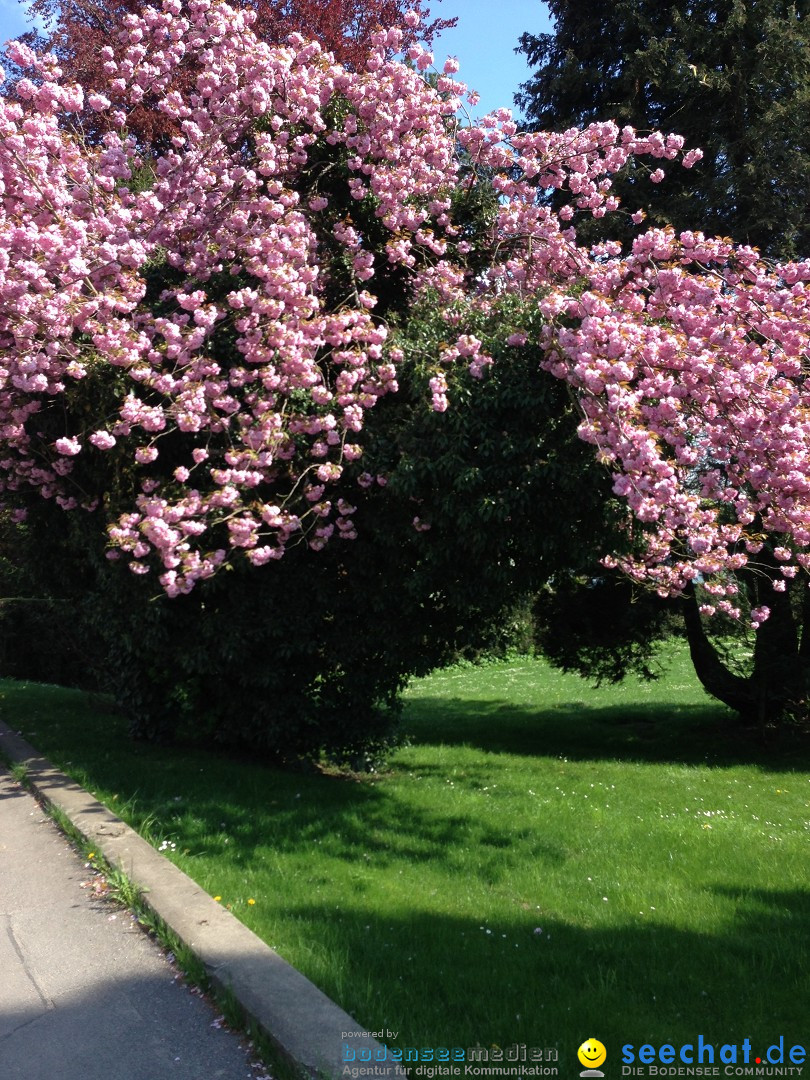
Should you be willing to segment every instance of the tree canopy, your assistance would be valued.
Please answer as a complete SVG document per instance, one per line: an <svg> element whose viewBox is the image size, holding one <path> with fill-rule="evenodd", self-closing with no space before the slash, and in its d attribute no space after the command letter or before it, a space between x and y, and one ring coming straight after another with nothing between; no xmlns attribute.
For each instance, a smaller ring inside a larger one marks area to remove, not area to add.
<svg viewBox="0 0 810 1080"><path fill-rule="evenodd" d="M672 175L650 196L636 171L615 179L615 188L629 209L646 208L654 224L732 236L736 242L754 245L767 255L785 257L805 256L810 248L810 3L785 0L621 0L583 5L569 0L551 0L549 6L555 21L554 33L522 35L520 48L534 72L517 97L526 118L535 128L562 127L610 119L642 129L674 130L686 137L688 147L700 147L705 155L694 175Z"/></svg>
<svg viewBox="0 0 810 1080"><path fill-rule="evenodd" d="M402 45L407 46L416 40L414 29L404 24L404 15L412 9L420 15L419 39L429 43L440 30L455 25L456 19L430 19L430 10L419 0L308 0L237 0L234 6L253 13L253 32L263 41L282 44L293 33L318 42L324 50L332 53L337 61L353 70L364 66L371 34L382 27L402 26ZM70 77L81 84L86 92L103 89L109 80L99 60L103 48L120 50L124 43L118 33L127 15L136 15L143 7L142 0L33 0L29 12L43 21L48 30L41 36L32 31L24 39L41 51L51 50ZM128 110L128 129L145 147L154 144L165 148L165 140L176 132L176 120L158 108L157 102L148 92ZM84 129L91 136L105 130L107 117L88 108L82 117ZM186 64L177 66L173 78L178 87L188 89L196 75L191 54ZM181 12L189 6L183 2Z"/></svg>
<svg viewBox="0 0 810 1080"><path fill-rule="evenodd" d="M236 706L247 730L272 731L269 705L298 694L301 729L324 747L323 720L334 710L347 725L393 695L420 654L440 659L450 641L474 643L464 611L491 626L511 588L545 581L553 591L592 554L639 585L684 605L697 670L711 691L746 716L806 715L810 642L798 634L810 566L809 408L804 377L810 345L810 262L767 263L751 248L689 230L644 227L637 213L632 244L582 242L578 223L608 219L622 208L611 182L627 170L656 184L700 162L681 136L601 122L561 132L520 132L506 109L466 126L460 118L465 91L451 58L437 72L425 45L409 45L397 28L374 32L363 68L346 67L300 36L276 46L256 37L253 14L210 0L165 0L125 17L116 43L100 53L107 84L86 93L55 60L16 43L8 51L24 75L0 102L0 343L4 350L0 412L0 484L6 503L46 548L66 524L93 588L110 591L110 611L127 614L136 584L171 597L137 624L114 625L126 684L174 688L146 711L164 717L210 693L206 667L226 671L248 657L257 677ZM725 618L755 634L753 677L738 676L723 665L704 628ZM399 584L411 637L407 649L385 651L392 619L380 592L367 642L353 641L372 580L377 590ZM167 146L147 155L126 123L148 94L177 127ZM70 122L87 108L109 119L105 135L90 141ZM169 642L187 641L200 611L218 613L176 661ZM287 684L259 660L270 655L302 673ZM150 627L149 678L133 678ZM105 555L124 573L100 574ZM626 656L643 664L631 632Z"/></svg>

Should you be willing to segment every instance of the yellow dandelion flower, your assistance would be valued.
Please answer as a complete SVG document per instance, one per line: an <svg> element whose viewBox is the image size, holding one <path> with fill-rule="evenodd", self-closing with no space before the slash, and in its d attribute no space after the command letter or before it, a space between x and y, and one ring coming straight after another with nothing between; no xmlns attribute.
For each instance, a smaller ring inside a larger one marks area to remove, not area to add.
<svg viewBox="0 0 810 1080"><path fill-rule="evenodd" d="M249 898L247 902L249 906L250 905L255 905L256 902L254 898Z"/></svg>
<svg viewBox="0 0 810 1080"><path fill-rule="evenodd" d="M216 902L220 902L222 898L220 895L216 895L218 896L214 896L213 898Z"/></svg>

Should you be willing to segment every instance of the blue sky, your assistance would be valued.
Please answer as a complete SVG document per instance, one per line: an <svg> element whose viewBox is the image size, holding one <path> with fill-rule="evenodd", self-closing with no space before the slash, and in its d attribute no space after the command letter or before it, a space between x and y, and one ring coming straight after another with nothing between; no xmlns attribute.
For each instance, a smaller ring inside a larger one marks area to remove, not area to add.
<svg viewBox="0 0 810 1080"><path fill-rule="evenodd" d="M513 107L513 95L529 74L524 57L513 53L520 36L525 31L537 33L550 28L547 7L539 0L444 0L431 4L433 17L458 18L458 27L444 33L434 46L437 63L440 67L447 54L457 56L461 64L459 76L481 95L481 101L474 114L481 115L502 106ZM25 16L25 6L18 0L0 0L0 43L30 28Z"/></svg>
<svg viewBox="0 0 810 1080"><path fill-rule="evenodd" d="M26 17L27 4L23 4L18 0L0 0L0 44L15 37L31 28L31 24Z"/></svg>
<svg viewBox="0 0 810 1080"><path fill-rule="evenodd" d="M551 23L546 5L538 0L444 0L430 5L433 17L458 18L458 27L444 33L435 43L434 50L439 67L447 54L457 56L461 65L458 76L479 92L481 100L476 112L478 116L502 106L514 108L513 95L529 75L524 56L513 53L523 32L539 33L551 30Z"/></svg>
<svg viewBox="0 0 810 1080"><path fill-rule="evenodd" d="M24 20L22 5L16 0L0 0L0 37L4 42L27 27Z"/></svg>

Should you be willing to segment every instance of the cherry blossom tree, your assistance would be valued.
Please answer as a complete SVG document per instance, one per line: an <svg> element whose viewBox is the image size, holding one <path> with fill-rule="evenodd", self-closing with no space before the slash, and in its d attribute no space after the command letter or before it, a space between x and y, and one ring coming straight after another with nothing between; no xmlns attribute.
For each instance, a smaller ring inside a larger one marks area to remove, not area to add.
<svg viewBox="0 0 810 1080"><path fill-rule="evenodd" d="M808 314L809 263L765 264L755 250L686 232L652 230L637 239L629 256L593 268L579 296L552 290L540 303L550 320L543 332L547 368L574 386L583 415L579 430L614 476L614 491L626 500L636 549L632 554L604 560L667 597L680 597L695 667L707 689L749 719L766 721L787 709L805 716L810 642L799 630L810 623L807 571L810 566L807 403L805 381L810 329ZM745 620L754 631L753 671L747 676L728 670L706 634L704 621Z"/></svg>
<svg viewBox="0 0 810 1080"><path fill-rule="evenodd" d="M430 10L419 0L413 3L402 0L239 0L233 5L254 13L253 32L263 41L283 44L292 32L319 43L324 50L332 53L337 62L353 70L363 69L371 34L383 27L402 25L403 37L400 44L406 47L418 39L416 29L404 24L405 13L412 8L420 14L419 39L429 43L435 34L455 24L456 19L430 19ZM103 92L109 79L98 61L102 48L122 49L119 31L126 17L140 13L143 0L116 0L112 3L95 0L33 0L29 11L49 28L41 36L32 31L25 40L42 51L53 51L69 79L81 84L87 96L91 91ZM143 147L162 145L177 131L177 120L156 107L157 103L148 92L128 109L127 127ZM190 89L198 73L193 50L173 73L173 87L184 92ZM107 129L109 114L86 109L82 117L85 132L95 136Z"/></svg>
<svg viewBox="0 0 810 1080"><path fill-rule="evenodd" d="M406 13L412 9L420 14L419 39L429 44L437 33L456 23L456 19L430 19L430 10L419 1L407 4L400 0L307 0L259 0L241 6L255 13L254 32L263 40L282 44L290 33L299 33L308 40L316 40L342 64L354 69L362 68L366 59L369 36L378 29L403 24L404 43L409 46L416 38L412 28L406 28L403 22ZM138 14L142 6L134 0L119 0L114 4L102 4L87 0L33 0L29 11L52 29L52 36L46 39L48 47L58 55L64 67L87 88L99 77L97 52L115 36L126 15Z"/></svg>
<svg viewBox="0 0 810 1080"><path fill-rule="evenodd" d="M110 453L122 439L133 467L146 470L135 505L111 529L113 545L134 557L135 572L146 572L145 555L164 550L164 586L173 593L212 573L233 545L248 552L254 565L279 557L290 537L305 529L311 546L320 547L332 532L351 538L353 506L341 498L333 505L324 492L361 453L354 437L362 429L364 411L396 385L392 358L383 356L386 325L371 315L377 298L363 288L374 266L347 208L371 198L388 241L382 257L393 271L438 243L422 226L448 206L454 151L443 126L453 104L440 101L415 72L384 57L402 39L399 31L379 32L366 72L356 76L332 61L316 43L266 46L249 31L250 14L200 3L189 20L171 3L127 19L125 59L116 62L112 47L103 52L111 96L90 93L86 103L121 124L148 88L184 132L154 165L154 181L139 192L131 186L139 162L134 140L111 131L96 148L62 133L63 116L83 108L83 88L61 83L54 57L38 58L20 43L10 48L11 57L38 77L16 84L17 102L3 101L4 238L10 246L8 303L1 330L10 360L4 399L7 487L29 487L65 506L91 505L98 493L83 493L75 464L78 454ZM93 431L71 418L62 431L48 429L60 410L56 403L84 378L94 380L100 366L119 375L120 401ZM208 61L189 98L168 87L188 52L188 39ZM199 543L212 511L229 538L223 548L201 552ZM338 193L330 199L330 167L342 169Z"/></svg>
<svg viewBox="0 0 810 1080"><path fill-rule="evenodd" d="M168 594L187 591L241 550L255 566L279 558L300 533L316 549L333 535L354 538L353 507L347 497L330 498L330 487L361 459L364 413L394 388L402 352L389 338L386 293L403 298L436 289L445 303L462 302L466 294L465 257L471 247L449 217L459 171L457 146L492 169L519 163L562 183L569 173L576 178L580 203L596 210L606 202L597 182L634 152L657 150L659 144L608 125L562 136L517 136L506 111L478 128L457 129L456 115L464 88L452 80L453 60L433 88L420 77L433 56L419 45L408 50L414 66L386 58L403 40L399 30L377 32L364 72L354 73L333 62L315 42L272 47L254 37L251 15L208 0L195 0L186 18L176 0L125 19L123 58L103 49L109 94L89 93L86 104L120 124L148 90L183 130L155 163L153 181L142 189L131 182L140 160L133 138L112 130L94 147L63 131L63 117L84 107L82 87L62 81L54 56L39 57L20 43L10 46L10 57L38 77L21 80L2 106L6 300L0 329L9 359L2 408L4 489L54 498L66 509L93 506L101 493L84 487L81 462L114 452L117 473L131 475L139 491L110 528L111 556L124 555L135 573L147 573L156 559ZM555 218L534 205L535 181L500 186L508 200L497 224L499 246L517 250L527 229L538 234L524 285L534 291L543 278L571 274L577 247ZM492 361L476 336L457 332L441 354L429 383L434 410L446 408L445 371L459 361L480 377ZM64 408L85 381L105 387L100 415ZM187 96L173 88L173 75L192 49L206 62ZM511 289L524 272L510 256L497 267ZM680 148L676 139L659 150L671 158ZM375 481L357 468L360 485Z"/></svg>
<svg viewBox="0 0 810 1080"><path fill-rule="evenodd" d="M643 213L629 208L639 232L629 251L610 241L591 248L577 242L576 219L622 212L611 178L631 161L647 161L651 183L661 182L667 161L691 167L701 155L675 135L645 134L607 122L559 133L519 132L507 109L470 126L463 121L466 88L455 80L456 60L433 68L434 55L396 29L374 31L364 64L349 68L300 35L274 46L256 37L254 13L209 0L168 0L125 16L117 41L100 52L106 84L89 92L63 75L56 57L12 44L9 58L28 73L0 103L0 291L0 336L5 352L0 410L2 490L21 516L32 500L52 499L67 511L96 510L109 516L109 553L139 575L156 574L168 596L180 596L241 558L256 567L282 558L292 543L319 549L356 538L354 496L386 482L363 458L367 416L395 389L402 364L422 364L426 409L445 413L462 378L483 385L497 364L482 325L508 319L507 348L535 350L539 376L566 380L581 415L579 436L593 445L627 511L623 544L605 559L663 596L685 598L697 670L711 691L745 714L803 709L803 674L793 679L726 680L699 620L745 620L756 630L763 673L778 653L802 658L791 601L810 568L805 380L809 264L766 265L755 250L695 233L643 228ZM127 128L128 115L148 97L175 125L168 147L149 160ZM428 356L408 328L409 314L428 304L439 310L447 332ZM103 139L89 142L68 121L87 107L106 119ZM468 211L484 189L487 213L472 220ZM569 194L555 212L544 195L552 188ZM416 511L412 528L429 531L430 517Z"/></svg>

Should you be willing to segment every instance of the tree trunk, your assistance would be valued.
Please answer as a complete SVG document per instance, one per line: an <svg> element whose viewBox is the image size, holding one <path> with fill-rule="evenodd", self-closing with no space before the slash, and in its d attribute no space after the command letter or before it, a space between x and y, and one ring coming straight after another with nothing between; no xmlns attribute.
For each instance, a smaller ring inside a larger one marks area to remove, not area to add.
<svg viewBox="0 0 810 1080"><path fill-rule="evenodd" d="M729 671L723 663L714 646L706 635L698 608L694 587L690 585L681 599L681 606L692 663L699 680L707 692L741 715L748 713L750 705L750 688L747 680Z"/></svg>
<svg viewBox="0 0 810 1080"><path fill-rule="evenodd" d="M757 629L754 650L754 665L750 680L753 700L751 718L762 726L782 718L789 707L796 699L800 681L801 663L799 655L799 641L789 590L778 592L772 588L773 579L782 579L775 564L771 569L772 577L761 573L756 580L756 599L758 604L766 604L770 609L770 617Z"/></svg>
<svg viewBox="0 0 810 1080"><path fill-rule="evenodd" d="M773 590L771 577L760 568L756 579L750 582L752 597L759 603L767 603L771 615L756 631L751 675L744 677L729 671L705 631L693 587L684 594L681 605L692 661L698 678L706 691L738 713L745 723L764 727L778 723L788 714L798 717L807 712L806 691L810 669L810 598L806 584L800 583L805 592L803 607L803 632L800 641L790 595L790 587L783 593Z"/></svg>

